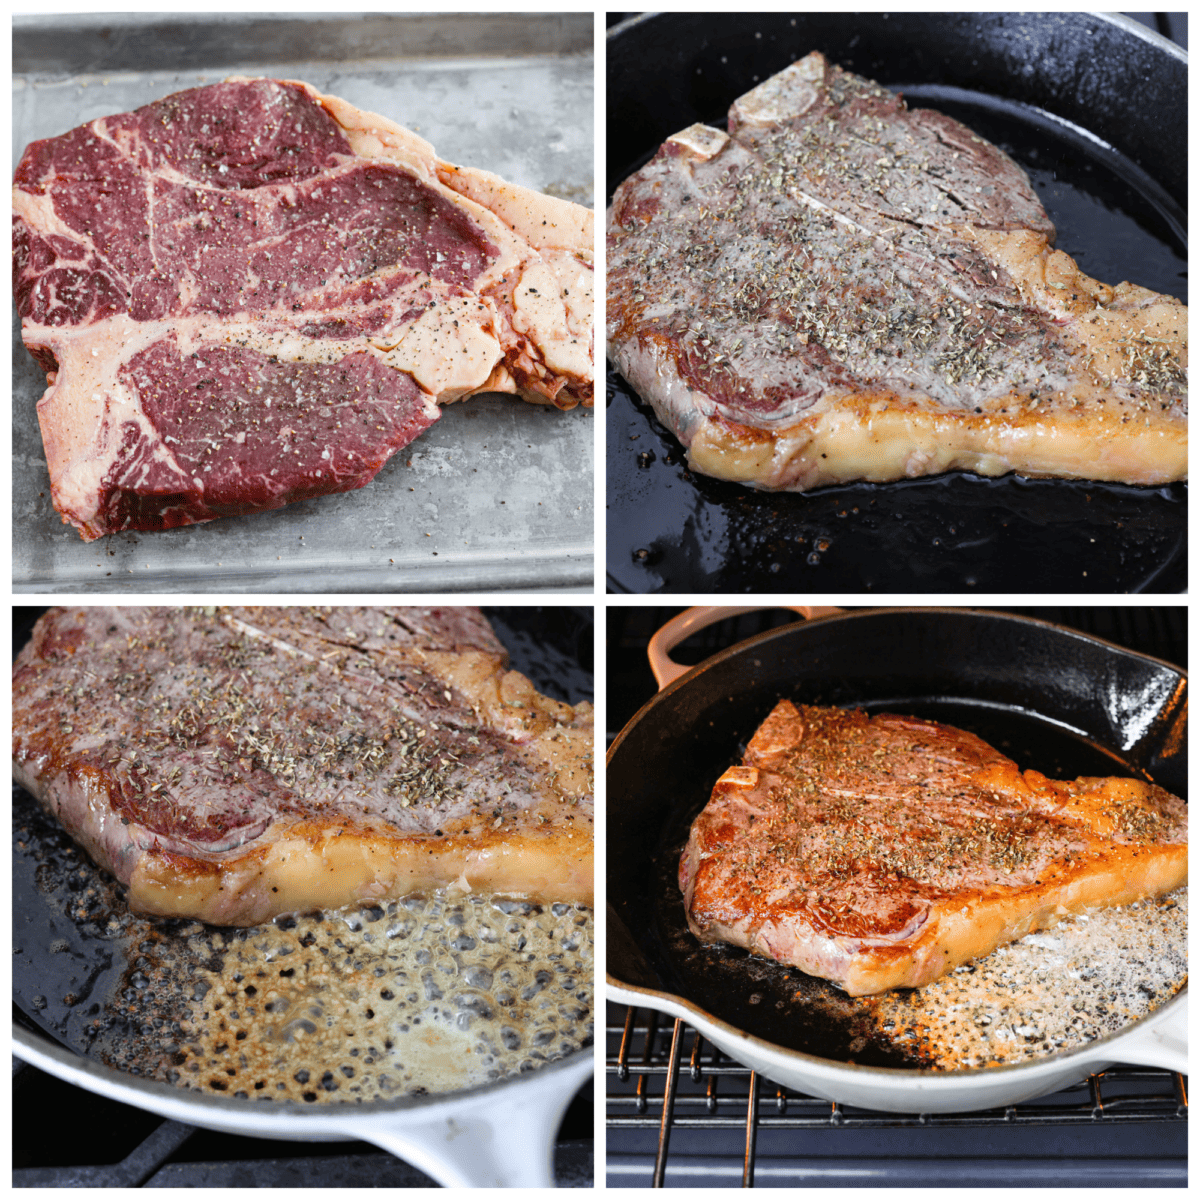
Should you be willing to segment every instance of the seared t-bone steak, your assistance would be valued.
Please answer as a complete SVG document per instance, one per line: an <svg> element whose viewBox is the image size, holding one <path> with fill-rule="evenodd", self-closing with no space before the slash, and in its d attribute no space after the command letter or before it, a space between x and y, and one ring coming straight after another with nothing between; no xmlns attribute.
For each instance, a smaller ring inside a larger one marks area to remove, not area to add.
<svg viewBox="0 0 1200 1200"><path fill-rule="evenodd" d="M571 707L539 695L525 676L505 670L506 653L477 609L462 608L83 608L53 609L38 622L13 671L14 773L98 863L127 885L129 904L138 911L238 926L260 923L280 913L331 907L445 886L547 900L592 902L592 712L589 703Z"/></svg>
<svg viewBox="0 0 1200 1200"><path fill-rule="evenodd" d="M1187 309L1177 301L1126 282L1112 288L1087 277L1066 254L1050 250L1056 233L1023 172L999 150L940 112L907 109L901 98L812 54L742 96L730 109L728 133L697 124L667 140L650 163L616 189L608 223L608 347L616 367L688 449L690 464L704 473L761 487L799 491L854 480L886 481L959 469L1158 484L1186 477Z"/></svg>
<svg viewBox="0 0 1200 1200"><path fill-rule="evenodd" d="M592 403L592 215L587 209L439 159L428 142L392 122L297 82L237 78L176 94L130 113L104 118L27 147L14 178L14 286L25 344L49 377L38 411L55 506L87 541L118 530L170 528L361 487L439 416L439 405L481 392L514 392L531 401L567 408Z"/></svg>
<svg viewBox="0 0 1200 1200"><path fill-rule="evenodd" d="M1085 778L1062 783L1025 771L970 732L910 717L795 705L785 700L779 703L751 740L742 765L725 771L694 825L679 867L689 926L702 941L727 942L834 981L853 996L927 984L963 963L1054 922L1064 915L1167 893L1187 880L1187 805L1159 787L1131 779Z"/></svg>

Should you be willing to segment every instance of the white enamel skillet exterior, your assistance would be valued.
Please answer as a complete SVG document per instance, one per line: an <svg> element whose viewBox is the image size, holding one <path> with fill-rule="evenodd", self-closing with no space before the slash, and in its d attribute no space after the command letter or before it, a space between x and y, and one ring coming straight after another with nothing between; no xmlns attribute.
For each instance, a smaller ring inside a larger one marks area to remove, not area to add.
<svg viewBox="0 0 1200 1200"><path fill-rule="evenodd" d="M835 1062L781 1047L748 1034L711 1015L691 1001L675 995L619 982L608 976L607 995L614 1001L650 1008L687 1021L725 1054L775 1081L803 1093L846 1104L885 1111L911 1113L961 1112L1013 1105L1069 1086L1116 1063L1150 1066L1187 1074L1187 989L1156 1011L1089 1045L1029 1063L943 1072L873 1067ZM690 670L670 660L670 650L695 631L716 620L764 607L760 606L689 608L654 634L648 653L660 690ZM837 609L784 605L808 618L836 613Z"/></svg>
<svg viewBox="0 0 1200 1200"><path fill-rule="evenodd" d="M145 1081L84 1058L14 1024L14 1051L19 1057L57 1077L98 1094L177 1121L225 1133L287 1140L332 1141L356 1139L377 1145L425 1172L444 1187L554 1187L553 1154L555 1136L568 1103L594 1072L592 1048L520 1077L444 1096L413 1097L392 1103L330 1105L308 1108L200 1095L161 1083Z"/></svg>

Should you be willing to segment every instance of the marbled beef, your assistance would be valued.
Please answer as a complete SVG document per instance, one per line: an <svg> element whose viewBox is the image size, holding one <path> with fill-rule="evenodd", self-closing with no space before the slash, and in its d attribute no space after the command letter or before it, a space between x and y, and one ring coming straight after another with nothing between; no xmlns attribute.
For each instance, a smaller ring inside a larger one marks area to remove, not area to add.
<svg viewBox="0 0 1200 1200"><path fill-rule="evenodd" d="M364 486L390 456L438 419L438 405L484 391L505 391L565 409L592 400L591 214L587 209L439 160L430 144L392 122L296 82L236 79L170 96L130 113L97 120L26 148L15 177L14 288L26 346L46 371L50 386L37 407L56 507L87 541L118 530L170 528Z"/></svg>

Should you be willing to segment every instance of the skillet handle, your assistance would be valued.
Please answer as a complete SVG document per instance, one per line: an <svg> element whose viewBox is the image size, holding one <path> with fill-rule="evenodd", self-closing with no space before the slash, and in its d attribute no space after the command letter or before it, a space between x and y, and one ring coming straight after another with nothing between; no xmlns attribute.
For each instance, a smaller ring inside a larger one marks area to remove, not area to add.
<svg viewBox="0 0 1200 1200"><path fill-rule="evenodd" d="M426 1120L413 1119L412 1113L390 1122L386 1113L367 1118L352 1113L346 1122L346 1135L370 1142L420 1169L444 1187L477 1188L488 1187L551 1188L555 1186L553 1157L557 1132L569 1103L591 1073L590 1051L584 1051L576 1068L559 1072L545 1070L521 1077L520 1086L503 1089L499 1094L454 1098L444 1112L431 1112Z"/></svg>
<svg viewBox="0 0 1200 1200"><path fill-rule="evenodd" d="M1186 1075L1188 1071L1188 997L1184 997L1183 1002L1176 1005L1163 1020L1151 1023L1122 1039L1117 1053L1120 1062L1143 1066L1152 1066Z"/></svg>
<svg viewBox="0 0 1200 1200"><path fill-rule="evenodd" d="M652 636L647 651L651 668L661 690L691 669L674 662L669 656L672 649L700 629L725 618L769 608L789 608L807 619L843 612L839 607L781 604L742 606L698 606L689 608L666 623Z"/></svg>

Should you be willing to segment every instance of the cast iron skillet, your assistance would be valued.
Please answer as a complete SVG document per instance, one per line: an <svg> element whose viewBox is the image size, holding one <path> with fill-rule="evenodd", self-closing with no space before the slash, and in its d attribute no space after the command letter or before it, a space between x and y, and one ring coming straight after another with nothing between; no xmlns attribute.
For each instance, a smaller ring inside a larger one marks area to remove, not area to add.
<svg viewBox="0 0 1200 1200"><path fill-rule="evenodd" d="M943 110L1005 150L1026 170L1058 231L1058 245L1104 283L1127 279L1186 301L1187 58L1183 51L1125 18L1077 13L718 14L672 13L634 17L608 32L608 195L670 135L696 121L722 126L730 103L755 84L815 48L833 61L905 94L913 105ZM608 587L625 592L1010 591L1016 579L1024 592L1179 592L1186 586L1186 483L1157 488L1009 477L987 479L960 472L927 479L830 487L806 495L765 493L689 473L682 448L611 367L608 373Z"/></svg>
<svg viewBox="0 0 1200 1200"><path fill-rule="evenodd" d="M717 654L672 683L640 710L609 749L607 774L607 971L611 997L686 1017L726 1052L781 1082L830 1099L897 1111L959 1111L1013 1102L1053 1090L1117 1060L1179 1068L1179 1046L1163 1051L1113 1041L1138 1035L1153 1041L1171 1038L1186 1001L1182 995L1110 1038L1026 1065L941 1072L920 1071L902 1052L883 1044L849 1047L862 1030L825 983L730 948L702 948L687 932L675 873L687 832L723 769L739 761L746 742L780 697L941 719L979 734L1025 768L1035 767L1053 778L1120 773L1153 780L1186 796L1186 674L1177 667L1048 623L1007 614L957 609L882 609L828 616L764 633Z"/></svg>
<svg viewBox="0 0 1200 1200"><path fill-rule="evenodd" d="M35 933L53 919L34 882L36 871L17 861L13 873L27 884L14 888L14 939L20 950L14 970L13 1038L16 1054L53 1075L99 1094L202 1128L271 1138L320 1141L361 1140L376 1144L426 1172L444 1186L553 1186L553 1140L566 1107L593 1072L592 1053L586 1050L521 1077L442 1096L406 1097L398 1101L305 1107L289 1102L264 1103L202 1094L135 1077L83 1057L68 1032L77 1022L54 1023L50 1016L61 1007L55 999L69 989L93 1001L104 997L88 994L95 980L120 976L124 964L112 962L114 945L55 924L58 952ZM484 609L510 654L512 666L526 674L546 693L573 704L592 697L592 615L590 610L553 607ZM14 655L28 639L40 607L14 610ZM32 863L34 852L20 835L14 839L14 854ZM14 787L14 805L36 802Z"/></svg>

